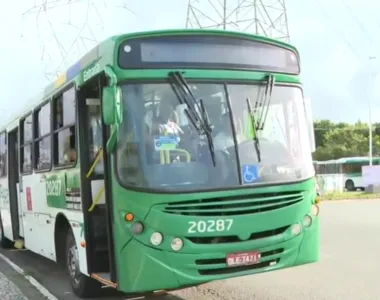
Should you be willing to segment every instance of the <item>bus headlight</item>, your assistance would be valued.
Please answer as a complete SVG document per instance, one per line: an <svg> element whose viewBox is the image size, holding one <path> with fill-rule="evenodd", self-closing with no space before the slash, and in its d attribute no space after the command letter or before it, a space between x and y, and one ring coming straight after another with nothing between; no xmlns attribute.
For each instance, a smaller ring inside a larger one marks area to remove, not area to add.
<svg viewBox="0 0 380 300"><path fill-rule="evenodd" d="M142 233L144 229L144 227L142 223L140 222L136 222L132 224L131 230L134 235L138 235Z"/></svg>
<svg viewBox="0 0 380 300"><path fill-rule="evenodd" d="M306 227L310 227L312 223L312 217L308 215L305 215L303 219L303 226Z"/></svg>
<svg viewBox="0 0 380 300"><path fill-rule="evenodd" d="M319 214L319 206L315 204L314 203L311 207L310 214L313 216L318 216Z"/></svg>
<svg viewBox="0 0 380 300"><path fill-rule="evenodd" d="M158 246L162 243L163 239L163 238L162 234L158 232L154 232L151 236L150 241L154 246Z"/></svg>
<svg viewBox="0 0 380 300"><path fill-rule="evenodd" d="M302 226L298 223L294 224L293 224L291 228L292 234L292 235L296 236L300 234L302 229Z"/></svg>
<svg viewBox="0 0 380 300"><path fill-rule="evenodd" d="M171 243L171 248L175 251L180 251L183 247L183 243L182 239L178 238L174 238Z"/></svg>

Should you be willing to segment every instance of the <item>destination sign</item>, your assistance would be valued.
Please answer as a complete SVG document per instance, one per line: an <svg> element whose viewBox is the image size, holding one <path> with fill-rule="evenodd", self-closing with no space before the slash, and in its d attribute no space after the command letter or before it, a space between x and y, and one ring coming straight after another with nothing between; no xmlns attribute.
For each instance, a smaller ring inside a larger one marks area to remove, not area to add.
<svg viewBox="0 0 380 300"><path fill-rule="evenodd" d="M178 35L176 36L152 37L126 40L120 47L119 52L119 64L121 68L127 69L150 68L193 68L258 70L278 72L293 74L299 74L300 70L298 56L294 51L277 45L251 40L246 38L209 35Z"/></svg>

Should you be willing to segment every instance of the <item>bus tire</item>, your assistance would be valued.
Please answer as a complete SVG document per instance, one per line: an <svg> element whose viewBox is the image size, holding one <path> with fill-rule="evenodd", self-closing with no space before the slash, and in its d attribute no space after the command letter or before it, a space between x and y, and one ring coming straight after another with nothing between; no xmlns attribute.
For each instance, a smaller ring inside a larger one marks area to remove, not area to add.
<svg viewBox="0 0 380 300"><path fill-rule="evenodd" d="M13 248L13 242L9 240L9 239L5 237L3 227L1 220L0 221L0 246L5 249Z"/></svg>
<svg viewBox="0 0 380 300"><path fill-rule="evenodd" d="M77 245L72 231L70 227L67 232L66 241L66 261L66 266L69 276L70 280L70 284L76 296L83 298L87 298L97 296L100 292L101 287L100 283L80 272L79 263L79 258Z"/></svg>
<svg viewBox="0 0 380 300"><path fill-rule="evenodd" d="M354 182L350 179L346 181L345 186L348 192L349 191L355 191L355 187Z"/></svg>

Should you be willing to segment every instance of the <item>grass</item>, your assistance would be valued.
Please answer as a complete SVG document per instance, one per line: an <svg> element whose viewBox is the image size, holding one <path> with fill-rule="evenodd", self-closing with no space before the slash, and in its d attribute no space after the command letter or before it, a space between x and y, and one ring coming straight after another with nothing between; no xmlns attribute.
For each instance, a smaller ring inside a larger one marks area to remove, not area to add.
<svg viewBox="0 0 380 300"><path fill-rule="evenodd" d="M322 196L322 200L339 200L358 199L380 199L380 194L378 193L370 194L372 193L367 193L363 191L358 191L354 192L350 192L334 193L327 193L323 195Z"/></svg>

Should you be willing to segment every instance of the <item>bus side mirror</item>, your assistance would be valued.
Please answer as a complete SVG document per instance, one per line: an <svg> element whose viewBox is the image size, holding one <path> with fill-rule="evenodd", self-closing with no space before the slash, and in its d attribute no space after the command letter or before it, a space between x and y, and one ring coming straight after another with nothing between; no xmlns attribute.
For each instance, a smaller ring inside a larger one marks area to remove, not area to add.
<svg viewBox="0 0 380 300"><path fill-rule="evenodd" d="M102 115L105 125L110 126L108 125L113 125L115 121L115 103L114 99L115 93L115 87L105 87L103 88L102 101Z"/></svg>
<svg viewBox="0 0 380 300"><path fill-rule="evenodd" d="M314 125L312 115L312 111L311 102L309 98L304 98L305 112L306 116L306 120L307 124L306 125L308 130L309 136L309 140L311 151L312 153L316 151L315 138L314 129Z"/></svg>
<svg viewBox="0 0 380 300"><path fill-rule="evenodd" d="M103 88L102 101L102 115L105 125L110 126L108 125L120 124L122 120L122 103L120 89L115 86L108 86Z"/></svg>

